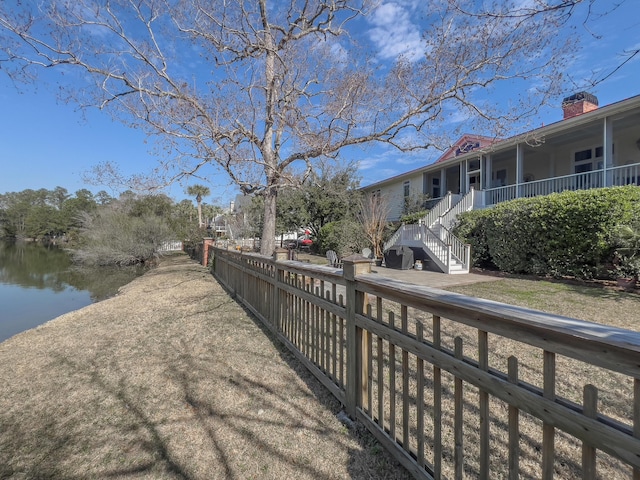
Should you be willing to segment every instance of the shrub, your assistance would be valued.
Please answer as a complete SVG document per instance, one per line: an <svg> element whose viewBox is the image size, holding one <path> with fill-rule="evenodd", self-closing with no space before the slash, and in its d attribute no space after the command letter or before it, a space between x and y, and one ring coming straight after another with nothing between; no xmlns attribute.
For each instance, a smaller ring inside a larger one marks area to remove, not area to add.
<svg viewBox="0 0 640 480"><path fill-rule="evenodd" d="M92 265L116 265L121 266L145 263L157 257L159 246L164 242L174 239L175 235L171 230L164 218L152 213L143 213L138 216L132 215L129 206L114 203L104 207L92 214L86 214L83 218L83 227L81 231L81 244L73 253L74 259L79 262Z"/></svg>
<svg viewBox="0 0 640 480"><path fill-rule="evenodd" d="M401 222L407 224L416 224L429 213L429 210L423 210L403 215L400 219Z"/></svg>
<svg viewBox="0 0 640 480"><path fill-rule="evenodd" d="M454 234L466 243L471 244L471 261L473 265L484 268L489 268L493 269L497 268L492 261L489 249L489 246L486 234L487 231L486 224L491 213L491 209L483 209L466 212L458 216L457 224L453 230Z"/></svg>
<svg viewBox="0 0 640 480"><path fill-rule="evenodd" d="M613 234L613 239L615 247L615 256L614 260L615 270L611 273L622 278L638 278L640 274L640 219L636 218L630 224L618 225Z"/></svg>
<svg viewBox="0 0 640 480"><path fill-rule="evenodd" d="M318 233L317 239L318 248L322 254L329 250L334 250L341 258L360 251L364 248L368 246L361 225L355 221L347 219L328 223L323 226Z"/></svg>
<svg viewBox="0 0 640 480"><path fill-rule="evenodd" d="M567 192L503 203L481 212L462 215L459 224L455 230L460 237L472 245L474 264L478 266L495 265L498 269L508 272L558 276L568 275L586 278L607 273L607 265L611 264L615 248L614 233L618 225L627 224L640 213L640 188L631 186Z"/></svg>

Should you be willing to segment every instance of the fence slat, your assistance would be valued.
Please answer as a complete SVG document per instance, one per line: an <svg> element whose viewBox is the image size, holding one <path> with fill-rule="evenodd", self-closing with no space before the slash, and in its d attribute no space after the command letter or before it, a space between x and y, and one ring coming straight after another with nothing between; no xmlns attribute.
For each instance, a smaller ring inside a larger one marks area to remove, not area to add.
<svg viewBox="0 0 640 480"><path fill-rule="evenodd" d="M389 343L389 383L390 399L389 403L390 409L390 424L389 429L391 438L396 440L396 351L394 343ZM394 312L389 312L388 316L389 320L389 326L391 329L395 329L395 317Z"/></svg>
<svg viewBox="0 0 640 480"><path fill-rule="evenodd" d="M433 460L434 480L440 480L442 475L442 387L441 370L434 362L433 371L433 406L434 442L434 456ZM433 348L440 350L441 346L441 320L439 316L433 314L432 319Z"/></svg>
<svg viewBox="0 0 640 480"><path fill-rule="evenodd" d="M454 384L454 458L455 480L461 480L463 477L463 466L464 462L463 443L463 380L456 376ZM455 358L459 360L463 360L463 341L461 337L455 337Z"/></svg>
<svg viewBox="0 0 640 480"><path fill-rule="evenodd" d="M409 397L410 399L409 384L410 377L409 370L409 362L408 358L409 352L402 348L402 362L401 366L402 370L402 382L403 386L402 397L402 404L403 416L402 421L403 433L402 440L403 448L408 452L410 451L409 438ZM401 308L401 332L406 335L408 332L408 310L406 306L402 305Z"/></svg>
<svg viewBox="0 0 640 480"><path fill-rule="evenodd" d="M509 438L508 443L509 457L509 480L519 480L519 461L520 453L519 442L520 438L519 429L519 411L517 407L509 405L508 410L508 420ZM518 376L518 359L511 355L508 359L508 379L510 383L517 385L519 381Z"/></svg>
<svg viewBox="0 0 640 480"><path fill-rule="evenodd" d="M634 398L633 405L633 433L634 437L640 439L640 378L635 378L634 381L633 394ZM634 467L633 472L633 480L640 480L640 467Z"/></svg>
<svg viewBox="0 0 640 480"><path fill-rule="evenodd" d="M384 374L384 343L382 337L377 336L377 357L378 361L377 368L378 366L377 377L377 390L378 396L377 400L378 404L378 424L383 431L385 425L384 418L384 393L385 389ZM376 316L379 323L383 323L382 300L380 297L376 297Z"/></svg>
<svg viewBox="0 0 640 480"><path fill-rule="evenodd" d="M368 330L358 329L360 341L359 341L361 350L360 355L361 360L360 385L360 406L364 407L368 415L372 417L371 406L371 395L370 382L371 372L370 367L372 363L371 360L371 334Z"/></svg>
<svg viewBox="0 0 640 480"><path fill-rule="evenodd" d="M480 444L480 465L479 478L486 480L489 478L489 452L490 428L489 405L489 395L485 390L479 389ZM489 366L488 361L489 352L488 341L488 333L479 329L478 334L478 354L479 368L486 372Z"/></svg>
<svg viewBox="0 0 640 480"><path fill-rule="evenodd" d="M339 366L339 384L342 389L345 389L345 342L346 344L345 335L345 319L341 316L339 319L339 349L340 353ZM340 294L339 301L340 306L344 306L344 297Z"/></svg>
<svg viewBox="0 0 640 480"><path fill-rule="evenodd" d="M333 378L339 385L338 364L338 337L339 333L338 326L338 319L335 313L331 313L331 320L333 324L333 343L332 347L333 351L333 359L332 357L333 364L332 366ZM331 295L327 290L327 295L331 300L334 304L336 301L336 287L333 283L331 290Z"/></svg>
<svg viewBox="0 0 640 480"><path fill-rule="evenodd" d="M543 425L543 440L542 463L542 478L545 480L552 480L554 475L554 452L555 430L554 426L545 422ZM556 365L554 352L544 351L543 356L543 397L549 400L555 401Z"/></svg>
<svg viewBox="0 0 640 480"><path fill-rule="evenodd" d="M586 442L583 442L582 451L582 456L583 480L595 480L596 476L596 449L591 445ZM584 415L589 418L596 419L598 414L597 409L597 405L598 391L596 387L592 385L585 385L583 395Z"/></svg>
<svg viewBox="0 0 640 480"><path fill-rule="evenodd" d="M367 344L367 375L366 379L367 387L367 410L372 419L374 418L373 409L373 335L369 332L367 332L366 342Z"/></svg>
<svg viewBox="0 0 640 480"><path fill-rule="evenodd" d="M416 434L417 438L417 462L420 467L424 467L425 463L425 443L424 420L424 391L425 387L424 368L424 360L418 355L416 363L417 386L416 403L417 425L417 430ZM416 326L416 337L419 342L424 342L424 327L421 321L419 321Z"/></svg>

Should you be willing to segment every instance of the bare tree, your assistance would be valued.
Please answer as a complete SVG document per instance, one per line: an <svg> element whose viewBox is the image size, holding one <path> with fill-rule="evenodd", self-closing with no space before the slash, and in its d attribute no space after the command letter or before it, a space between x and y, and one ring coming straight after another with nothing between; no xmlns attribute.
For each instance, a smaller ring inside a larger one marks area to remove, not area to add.
<svg viewBox="0 0 640 480"><path fill-rule="evenodd" d="M390 211L390 203L389 199L386 195L378 193L368 194L361 198L360 205L357 215L357 219L362 226L365 236L372 245L375 258L381 258L383 254L383 244L386 227L389 225L388 219Z"/></svg>
<svg viewBox="0 0 640 480"><path fill-rule="evenodd" d="M0 66L19 82L37 77L39 67L61 70L63 91L69 100L109 110L117 119L160 136L168 150L157 170L168 183L189 176L209 178L222 169L243 193L264 196L264 222L261 252L271 254L275 241L277 191L312 170L314 159L335 157L345 147L381 142L405 151L438 146L442 125L454 115L485 120L497 135L518 116L531 114L561 81L562 54L567 52L557 35L577 2L535 1L540 8L525 15L505 15L521 2L496 1L497 15L476 15L476 0L440 0L424 6L424 29L417 54L400 55L389 63L381 63L356 30L366 25L368 16L383 14L366 0L290 0L286 2L262 0L211 1L207 0L58 0L50 2L25 2L6 0L0 3ZM539 90L535 99L521 97L508 112L481 100L493 88L534 77Z"/></svg>

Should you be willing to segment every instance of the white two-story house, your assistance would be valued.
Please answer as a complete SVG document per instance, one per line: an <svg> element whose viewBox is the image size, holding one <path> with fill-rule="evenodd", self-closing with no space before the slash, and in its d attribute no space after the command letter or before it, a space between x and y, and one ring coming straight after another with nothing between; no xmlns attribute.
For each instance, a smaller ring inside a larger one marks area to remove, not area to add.
<svg viewBox="0 0 640 480"><path fill-rule="evenodd" d="M564 118L560 121L505 139L498 140L476 135L465 135L434 163L362 188L363 192L380 192L391 201L390 221L400 220L407 199L421 194L430 197L430 212L418 226L403 226L386 245L385 249L395 245L422 246L436 267L448 273L469 272L469 251L448 231L459 213L475 208L483 208L520 197L530 197L564 191L634 184L640 186L640 95L607 106L599 107L597 98L585 91L563 99Z"/></svg>

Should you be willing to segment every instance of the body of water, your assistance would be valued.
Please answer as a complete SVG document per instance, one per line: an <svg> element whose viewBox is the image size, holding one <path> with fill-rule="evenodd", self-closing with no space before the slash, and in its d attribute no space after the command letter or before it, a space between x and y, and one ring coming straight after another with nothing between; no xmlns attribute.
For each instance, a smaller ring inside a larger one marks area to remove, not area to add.
<svg viewBox="0 0 640 480"><path fill-rule="evenodd" d="M129 282L145 271L140 268L119 268L103 267L87 268L74 265L66 251L60 248L30 243L0 242L0 342L20 332L34 327L63 314L115 295L119 287Z"/></svg>

